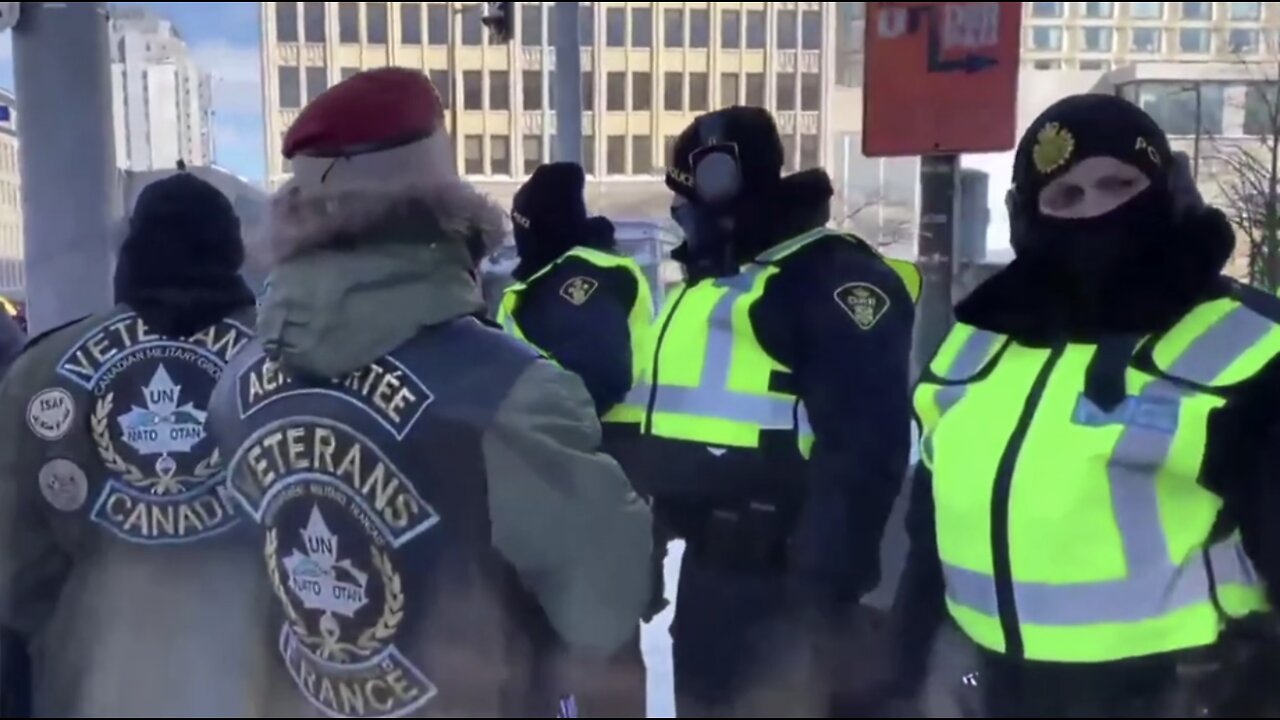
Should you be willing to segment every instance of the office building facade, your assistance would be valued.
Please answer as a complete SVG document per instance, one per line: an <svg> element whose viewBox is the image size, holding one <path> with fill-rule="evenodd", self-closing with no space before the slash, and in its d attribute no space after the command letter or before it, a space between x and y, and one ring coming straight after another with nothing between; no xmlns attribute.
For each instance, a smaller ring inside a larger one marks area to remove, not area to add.
<svg viewBox="0 0 1280 720"><path fill-rule="evenodd" d="M832 117L829 88L834 62L834 3L776 2L596 2L581 4L584 165L595 181L644 179L659 176L677 134L700 112L732 104L762 105L776 112L792 168L821 166L828 157L827 119ZM456 140L458 171L483 183L502 185L504 180L517 181L552 156L556 134L554 99L553 3L518 3L513 42L496 45L481 24L481 3L344 2L262 2L265 112L268 176L276 186L290 171L280 155L282 137L302 106L332 84L363 69L393 64L422 69L434 79L447 105L446 114Z"/></svg>
<svg viewBox="0 0 1280 720"><path fill-rule="evenodd" d="M114 122L117 165L122 169L138 171L173 169L180 160L189 165L207 165L213 162L211 78L196 66L183 39L171 22L144 9L135 7L115 7L112 11L110 29Z"/></svg>

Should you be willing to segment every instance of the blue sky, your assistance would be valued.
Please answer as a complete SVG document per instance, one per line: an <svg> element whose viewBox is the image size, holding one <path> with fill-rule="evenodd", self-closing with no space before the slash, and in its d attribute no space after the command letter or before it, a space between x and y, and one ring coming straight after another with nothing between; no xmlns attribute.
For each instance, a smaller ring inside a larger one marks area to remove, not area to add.
<svg viewBox="0 0 1280 720"><path fill-rule="evenodd" d="M257 2L123 2L118 4L148 6L172 20L186 40L202 69L213 74L214 92L216 162L256 182L261 182L265 174L264 161L260 57L260 20ZM0 37L0 86L12 88L12 54L9 33Z"/></svg>

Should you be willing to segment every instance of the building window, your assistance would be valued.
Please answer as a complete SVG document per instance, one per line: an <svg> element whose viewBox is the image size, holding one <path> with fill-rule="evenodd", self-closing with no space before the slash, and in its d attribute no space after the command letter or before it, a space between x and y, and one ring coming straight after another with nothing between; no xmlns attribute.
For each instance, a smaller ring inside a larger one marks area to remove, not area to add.
<svg viewBox="0 0 1280 720"><path fill-rule="evenodd" d="M542 137L535 135L527 135L522 138L523 162L523 170L525 175L530 175L543 163L543 146Z"/></svg>
<svg viewBox="0 0 1280 720"><path fill-rule="evenodd" d="M440 98L443 108L448 109L453 105L451 76L448 70L443 68L436 68L428 71L428 76L435 87Z"/></svg>
<svg viewBox="0 0 1280 720"><path fill-rule="evenodd" d="M821 87L820 76L816 73L805 73L801 75L801 110L806 111L817 111L821 109Z"/></svg>
<svg viewBox="0 0 1280 720"><path fill-rule="evenodd" d="M1131 30L1131 51L1139 53L1156 53L1161 52L1163 32L1161 28L1147 27L1136 27Z"/></svg>
<svg viewBox="0 0 1280 720"><path fill-rule="evenodd" d="M797 12L793 10L780 10L777 14L777 48L781 50L795 50L797 46L798 27L797 22Z"/></svg>
<svg viewBox="0 0 1280 720"><path fill-rule="evenodd" d="M653 150L651 137L647 135L636 135L631 137L632 145L632 172L637 175L653 173L655 166L652 155Z"/></svg>
<svg viewBox="0 0 1280 720"><path fill-rule="evenodd" d="M1245 103L1243 133L1249 136L1271 136L1275 134L1280 126L1280 114L1276 105L1277 99L1276 86L1271 84L1252 84L1247 88Z"/></svg>
<svg viewBox="0 0 1280 720"><path fill-rule="evenodd" d="M632 75L632 111L650 111L652 107L652 74L649 72L634 72Z"/></svg>
<svg viewBox="0 0 1280 720"><path fill-rule="evenodd" d="M822 26L821 13L817 11L806 11L802 13L801 34L801 47L805 50L820 50L822 46Z"/></svg>
<svg viewBox="0 0 1280 720"><path fill-rule="evenodd" d="M595 88L593 71L584 71L582 74L582 99L584 111L595 111ZM553 84L552 89L555 89Z"/></svg>
<svg viewBox="0 0 1280 720"><path fill-rule="evenodd" d="M766 86L764 73L748 73L746 76L746 84L745 105L753 107L765 107Z"/></svg>
<svg viewBox="0 0 1280 720"><path fill-rule="evenodd" d="M1114 2L1084 2L1084 13L1085 17L1095 19L1108 19L1114 16Z"/></svg>
<svg viewBox="0 0 1280 720"><path fill-rule="evenodd" d="M1192 83L1152 82L1126 86L1126 95L1148 113L1170 136L1190 136L1196 134L1196 118L1197 94L1199 94L1201 108L1200 129L1206 133L1221 135L1223 131L1224 111L1226 105L1224 93L1225 86L1217 83Z"/></svg>
<svg viewBox="0 0 1280 720"><path fill-rule="evenodd" d="M1040 51L1053 51L1062 50L1063 30L1061 27L1042 26L1033 26L1031 29L1031 45L1032 49Z"/></svg>
<svg viewBox="0 0 1280 720"><path fill-rule="evenodd" d="M510 96L511 92L509 71L494 70L489 73L489 110L510 110Z"/></svg>
<svg viewBox="0 0 1280 720"><path fill-rule="evenodd" d="M1261 19L1261 2L1229 2L1229 19L1235 21L1256 21Z"/></svg>
<svg viewBox="0 0 1280 720"><path fill-rule="evenodd" d="M1037 18L1058 18L1063 16L1065 3L1063 2L1031 2L1031 16Z"/></svg>
<svg viewBox="0 0 1280 720"><path fill-rule="evenodd" d="M307 98L308 102L313 101L328 88L327 72L327 68L323 67L307 67L305 71L305 75L307 90Z"/></svg>
<svg viewBox="0 0 1280 720"><path fill-rule="evenodd" d="M450 34L450 13L448 7L441 3L430 3L427 7L427 18L428 24L427 31L428 44L435 46L447 46Z"/></svg>
<svg viewBox="0 0 1280 720"><path fill-rule="evenodd" d="M704 72L691 72L689 76L689 111L704 112L709 109L709 75Z"/></svg>
<svg viewBox="0 0 1280 720"><path fill-rule="evenodd" d="M481 21L483 16L479 5L468 7L462 11L462 32L462 44L466 46L482 46L484 29Z"/></svg>
<svg viewBox="0 0 1280 720"><path fill-rule="evenodd" d="M690 20L689 26L690 38L690 47L700 49L708 48L710 44L710 12L705 9L690 9Z"/></svg>
<svg viewBox="0 0 1280 720"><path fill-rule="evenodd" d="M346 80L360 72L360 68L356 67L342 67L340 70L340 76L342 80Z"/></svg>
<svg viewBox="0 0 1280 720"><path fill-rule="evenodd" d="M293 43L298 42L298 2L276 2L275 6L276 14L276 38L278 42Z"/></svg>
<svg viewBox="0 0 1280 720"><path fill-rule="evenodd" d="M626 47L626 17L624 8L611 7L606 9L606 43L608 47Z"/></svg>
<svg viewBox="0 0 1280 720"><path fill-rule="evenodd" d="M302 101L300 78L300 69L295 66L282 66L278 66L278 87L280 107L287 109L296 109L301 107Z"/></svg>
<svg viewBox="0 0 1280 720"><path fill-rule="evenodd" d="M542 109L542 101L543 87L541 71L522 71L522 108L527 111L536 111Z"/></svg>
<svg viewBox="0 0 1280 720"><path fill-rule="evenodd" d="M819 136L815 135L802 135L800 139L800 146L799 169L809 169L819 167L820 163L820 147Z"/></svg>
<svg viewBox="0 0 1280 720"><path fill-rule="evenodd" d="M311 43L322 43L326 41L325 20L325 4L321 2L305 2L304 7L304 41Z"/></svg>
<svg viewBox="0 0 1280 720"><path fill-rule="evenodd" d="M683 92L683 81L684 75L680 72L666 72L664 75L664 110L669 111L684 111Z"/></svg>
<svg viewBox="0 0 1280 720"><path fill-rule="evenodd" d="M370 44L386 44L388 40L388 3L366 3L366 41Z"/></svg>
<svg viewBox="0 0 1280 720"><path fill-rule="evenodd" d="M463 72L463 87L463 110L483 110L483 80L481 71L476 71L468 70Z"/></svg>
<svg viewBox="0 0 1280 720"><path fill-rule="evenodd" d="M606 174L611 175L626 175L626 138L623 136L607 136L606 157Z"/></svg>
<svg viewBox="0 0 1280 720"><path fill-rule="evenodd" d="M594 3L587 3L580 6L579 13L579 34L580 44L584 47L590 47L594 46L595 40L595 24Z"/></svg>
<svg viewBox="0 0 1280 720"><path fill-rule="evenodd" d="M631 10L631 46L637 48L650 48L653 44L653 17L651 7L638 7Z"/></svg>
<svg viewBox="0 0 1280 720"><path fill-rule="evenodd" d="M675 163L675 150L678 140L678 136L674 135L667 135L664 139L664 148L662 161L665 166L673 166Z"/></svg>
<svg viewBox="0 0 1280 720"><path fill-rule="evenodd" d="M1136 19L1153 20L1163 18L1164 2L1129 2L1129 9L1130 17Z"/></svg>
<svg viewBox="0 0 1280 720"><path fill-rule="evenodd" d="M483 137L478 135L469 135L464 138L464 172L468 175L480 175L484 172L483 151Z"/></svg>
<svg viewBox="0 0 1280 720"><path fill-rule="evenodd" d="M1109 71L1111 68L1111 62L1106 60L1087 59L1079 61L1079 69L1082 71Z"/></svg>
<svg viewBox="0 0 1280 720"><path fill-rule="evenodd" d="M1211 40L1209 28L1184 28L1179 31L1179 47L1182 52L1193 53L1208 53L1210 49Z"/></svg>
<svg viewBox="0 0 1280 720"><path fill-rule="evenodd" d="M626 76L625 72L608 72L606 78L606 110L611 111L626 111L625 99L626 89Z"/></svg>
<svg viewBox="0 0 1280 720"><path fill-rule="evenodd" d="M1062 69L1062 64L1061 60L1035 60L1032 67L1036 70L1058 70Z"/></svg>
<svg viewBox="0 0 1280 720"><path fill-rule="evenodd" d="M490 174L508 176L512 175L511 164L510 141L507 135L492 135L490 139Z"/></svg>
<svg viewBox="0 0 1280 720"><path fill-rule="evenodd" d="M1255 54L1259 52L1260 48L1260 32L1256 29L1252 29L1237 28L1229 30L1228 40L1230 52L1237 54Z"/></svg>
<svg viewBox="0 0 1280 720"><path fill-rule="evenodd" d="M739 75L736 73L721 73L721 92L720 107L728 107L741 104L739 81Z"/></svg>
<svg viewBox="0 0 1280 720"><path fill-rule="evenodd" d="M766 46L766 23L765 12L761 10L748 10L746 14L747 20L747 32L746 37L747 49L756 50L763 50Z"/></svg>
<svg viewBox="0 0 1280 720"><path fill-rule="evenodd" d="M737 10L724 10L721 14L721 47L725 49L740 49L741 45L741 12Z"/></svg>
<svg viewBox="0 0 1280 720"><path fill-rule="evenodd" d="M664 25L664 48L682 48L685 44L684 21L685 14L683 9L664 9L663 13Z"/></svg>
<svg viewBox="0 0 1280 720"><path fill-rule="evenodd" d="M1088 52L1111 52L1113 48L1114 38L1114 31L1112 27L1090 26L1083 29L1083 49Z"/></svg>
<svg viewBox="0 0 1280 720"><path fill-rule="evenodd" d="M776 74L776 103L778 111L796 111L796 79L795 72L785 71Z"/></svg>
<svg viewBox="0 0 1280 720"><path fill-rule="evenodd" d="M543 44L542 21L542 6L538 4L522 3L521 7L521 39L522 45L530 47L539 47ZM549 19L554 22L554 17Z"/></svg>
<svg viewBox="0 0 1280 720"><path fill-rule="evenodd" d="M402 3L400 7L401 25L401 43L407 45L421 45L423 40L422 27L422 10L421 3Z"/></svg>
<svg viewBox="0 0 1280 720"><path fill-rule="evenodd" d="M359 28L360 24L358 3L350 2L341 2L338 8L339 30L339 39L342 44L358 44L360 40Z"/></svg>
<svg viewBox="0 0 1280 720"><path fill-rule="evenodd" d="M1214 3L1212 2L1181 2L1182 10L1182 18L1189 20L1196 20L1205 21L1212 20Z"/></svg>

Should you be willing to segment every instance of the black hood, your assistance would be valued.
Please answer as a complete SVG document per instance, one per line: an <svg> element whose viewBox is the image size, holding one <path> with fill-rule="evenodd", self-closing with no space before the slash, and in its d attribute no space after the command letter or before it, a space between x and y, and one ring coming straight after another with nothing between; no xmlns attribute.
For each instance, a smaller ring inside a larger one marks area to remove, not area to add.
<svg viewBox="0 0 1280 720"><path fill-rule="evenodd" d="M256 301L240 274L245 255L240 222L228 198L212 185L192 175L181 173L148 185L140 194L130 220L129 231L120 252L114 280L115 299L136 311L152 330L171 337L190 336Z"/></svg>
<svg viewBox="0 0 1280 720"><path fill-rule="evenodd" d="M538 166L527 182L516 192L512 205L512 227L520 262L512 274L516 280L523 281L536 274L574 248L582 246L605 250L614 248L614 226L606 218L589 218L584 197L585 173L582 167L573 163L554 163Z"/></svg>

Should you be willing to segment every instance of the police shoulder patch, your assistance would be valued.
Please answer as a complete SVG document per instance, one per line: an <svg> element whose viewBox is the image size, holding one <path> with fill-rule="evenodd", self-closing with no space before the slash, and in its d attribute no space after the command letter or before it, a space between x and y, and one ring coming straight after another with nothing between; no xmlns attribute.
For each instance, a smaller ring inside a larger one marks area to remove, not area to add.
<svg viewBox="0 0 1280 720"><path fill-rule="evenodd" d="M853 320L861 329L868 330L874 327L888 310L891 304L887 295L877 287L869 283L857 282L845 285L836 290L834 297L837 303Z"/></svg>
<svg viewBox="0 0 1280 720"><path fill-rule="evenodd" d="M598 288L599 284L596 280L582 276L578 276L571 279L564 284L560 291L560 295L575 306L582 306L587 302Z"/></svg>

